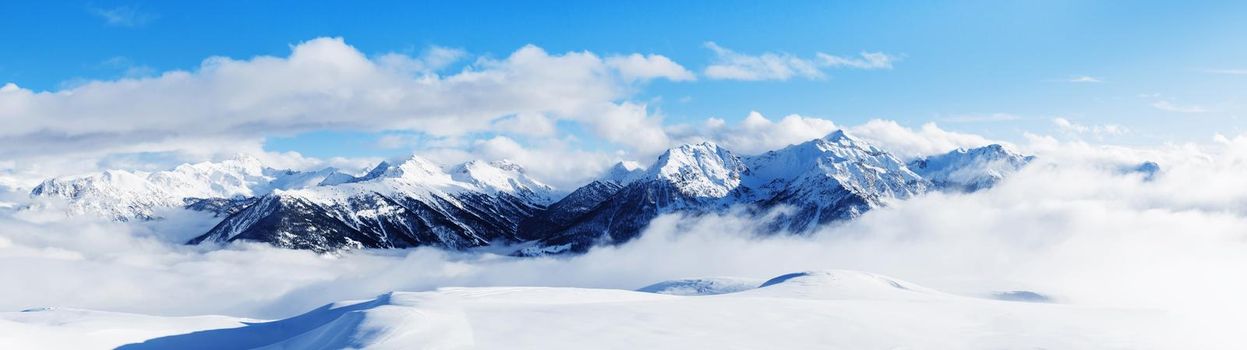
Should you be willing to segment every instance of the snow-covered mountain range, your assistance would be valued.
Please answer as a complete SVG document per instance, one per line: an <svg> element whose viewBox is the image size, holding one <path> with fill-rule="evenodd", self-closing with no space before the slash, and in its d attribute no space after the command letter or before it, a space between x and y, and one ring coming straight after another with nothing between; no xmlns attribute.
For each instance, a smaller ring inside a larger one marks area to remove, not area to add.
<svg viewBox="0 0 1247 350"><path fill-rule="evenodd" d="M246 157L215 163L187 164L168 171L148 173L109 171L85 176L47 180L30 192L33 198L65 202L71 215L95 214L118 220L158 220L158 209L181 208L213 212L223 218L214 228L189 242L193 244L256 241L289 248L328 251L346 248L399 248L425 246L460 249L488 246L514 246L520 256L584 251L595 245L622 243L637 237L656 216L672 213L697 215L741 208L766 220L770 232L804 233L820 225L852 219L869 210L935 190L974 191L990 187L1033 160L999 145L954 151L906 163L885 150L838 130L818 139L753 156L743 156L710 142L678 146L665 152L647 167L629 161L617 164L598 179L565 194L529 176L521 166L507 161L472 161L447 168L414 155L406 160L384 162L358 178L331 168L314 171L294 171L266 168L257 159Z"/></svg>
<svg viewBox="0 0 1247 350"><path fill-rule="evenodd" d="M255 157L241 156L230 160L181 165L172 170L147 173L121 170L110 170L99 173L76 177L48 179L31 190L31 196L64 200L71 215L98 214L118 221L156 219L155 211L164 208L191 206L213 211L229 209L229 200L244 202L246 198L256 197L277 190L339 184L354 177L330 168L307 172L274 169L265 166Z"/></svg>

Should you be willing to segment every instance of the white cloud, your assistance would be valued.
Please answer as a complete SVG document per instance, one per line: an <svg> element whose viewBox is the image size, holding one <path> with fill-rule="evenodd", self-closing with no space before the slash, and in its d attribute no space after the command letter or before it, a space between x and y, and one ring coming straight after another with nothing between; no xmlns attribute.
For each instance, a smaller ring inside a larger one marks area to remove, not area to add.
<svg viewBox="0 0 1247 350"><path fill-rule="evenodd" d="M516 115L496 120L494 125L497 130L528 136L552 136L557 132L554 120L538 113L521 113Z"/></svg>
<svg viewBox="0 0 1247 350"><path fill-rule="evenodd" d="M1208 111L1204 107L1197 105L1181 105L1175 104L1168 100L1157 100L1150 105L1153 107L1165 111L1181 113L1202 113Z"/></svg>
<svg viewBox="0 0 1247 350"><path fill-rule="evenodd" d="M849 128L850 134L866 139L901 158L907 159L943 153L959 148L968 148L984 146L990 144L1009 144L1005 142L990 140L978 135L955 132L944 130L934 123L926 123L916 130L905 127L894 121L875 119L861 125Z"/></svg>
<svg viewBox="0 0 1247 350"><path fill-rule="evenodd" d="M815 62L784 53L766 53L756 56L744 55L720 46L712 42L708 42L704 45L716 54L715 62L705 68L704 74L711 79L740 80L752 81L763 80L787 80L794 77L799 77L811 79L822 79L824 75Z"/></svg>
<svg viewBox="0 0 1247 350"><path fill-rule="evenodd" d="M397 72L404 72L410 74L417 74L422 75L435 73L466 57L468 53L459 49L440 47L435 46L430 48L419 57L413 57L408 55L396 53L389 53L378 56L375 60L378 65L391 69Z"/></svg>
<svg viewBox="0 0 1247 350"><path fill-rule="evenodd" d="M146 24L157 17L155 14L143 11L131 6L121 6L112 8L90 8L90 13L104 20L107 25L125 27L138 27Z"/></svg>
<svg viewBox="0 0 1247 350"><path fill-rule="evenodd" d="M0 89L0 149L0 158L19 160L25 168L52 167L36 165L57 162L73 165L121 153L174 153L188 155L187 160L227 156L238 152L256 153L266 137L290 135L312 130L403 131L442 137L489 131L511 132L526 135L548 135L553 123L563 119L586 124L610 141L648 151L666 144L657 121L644 107L626 101L634 91L630 83L656 78L685 79L677 64L659 55L600 56L587 52L551 54L535 46L525 46L500 59L479 57L459 72L443 75L438 72L463 58L464 51L434 47L417 57L391 53L370 58L338 38L319 38L295 45L287 57L261 56L243 60L220 57L208 58L195 70L165 72L156 76L86 82L61 91L38 92L10 83ZM63 175L68 169L44 172L43 176Z"/></svg>
<svg viewBox="0 0 1247 350"><path fill-rule="evenodd" d="M489 139L475 142L471 150L473 158L491 160L508 159L523 165L529 174L561 190L570 191L584 184L586 179L599 177L611 166L621 159L612 153L588 151L576 149L572 143L562 140L545 140L526 147L513 139L501 136Z"/></svg>
<svg viewBox="0 0 1247 350"><path fill-rule="evenodd" d="M694 143L704 141L712 141L740 154L756 154L823 137L838 129L845 129L852 135L866 140L904 159L943 153L959 148L977 147L995 143L1007 144L1007 142L991 140L978 135L947 131L932 123L927 123L916 129L905 127L894 121L876 119L857 126L840 125L826 119L796 115L788 115L776 122L769 119L758 112L752 112L738 124L730 124L721 118L709 118L700 125L679 124L668 127L667 131L675 144Z"/></svg>
<svg viewBox="0 0 1247 350"><path fill-rule="evenodd" d="M1101 78L1089 76L1074 76L1066 80L1066 82L1075 83L1102 83L1103 81Z"/></svg>
<svg viewBox="0 0 1247 350"><path fill-rule="evenodd" d="M1090 134L1097 137L1121 135L1127 133L1129 130L1123 126L1116 124L1107 124L1087 125L1079 124L1062 117L1056 117L1051 120L1062 132L1077 134Z"/></svg>
<svg viewBox="0 0 1247 350"><path fill-rule="evenodd" d="M1022 120L1024 118L1018 115L1007 113L993 113L989 114L974 114L958 115L939 119L942 121L954 123L968 123L991 122L998 122Z"/></svg>
<svg viewBox="0 0 1247 350"><path fill-rule="evenodd" d="M1204 70L1204 72L1216 74L1231 75L1247 75L1247 69L1210 69L1208 70Z"/></svg>
<svg viewBox="0 0 1247 350"><path fill-rule="evenodd" d="M868 70L879 69L891 69L893 63L899 58L880 52L863 52L859 53L859 57L849 57L826 54L821 52L816 55L822 62L823 65L830 67L843 67Z"/></svg>
<svg viewBox="0 0 1247 350"><path fill-rule="evenodd" d="M701 125L678 125L667 128L669 132L678 144L693 143L704 141L713 141L735 152L743 154L756 154L811 140L825 136L839 127L830 120L789 114L775 123L758 112L754 111L736 125L728 125L723 119L713 118L708 119Z"/></svg>
<svg viewBox="0 0 1247 350"><path fill-rule="evenodd" d="M595 111L595 118L582 121L598 135L606 140L614 143L628 146L642 154L653 154L664 150L670 146L670 141L663 128L661 116L655 116L648 113L647 106L633 103L623 103L619 104L605 104Z"/></svg>
<svg viewBox="0 0 1247 350"><path fill-rule="evenodd" d="M713 42L706 42L705 46L716 54L714 62L705 68L704 74L711 79L755 81L770 80L788 80L793 78L822 79L826 77L822 69L827 68L876 69L891 69L893 63L899 58L880 52L861 52L858 57L848 57L817 53L814 59L803 58L786 53L776 53L768 52L757 55L742 54L718 45Z"/></svg>
<svg viewBox="0 0 1247 350"><path fill-rule="evenodd" d="M634 53L626 56L615 56L606 58L606 64L617 70L625 81L647 80L657 78L665 78L672 81L690 81L695 80L693 73L663 55L643 55Z"/></svg>

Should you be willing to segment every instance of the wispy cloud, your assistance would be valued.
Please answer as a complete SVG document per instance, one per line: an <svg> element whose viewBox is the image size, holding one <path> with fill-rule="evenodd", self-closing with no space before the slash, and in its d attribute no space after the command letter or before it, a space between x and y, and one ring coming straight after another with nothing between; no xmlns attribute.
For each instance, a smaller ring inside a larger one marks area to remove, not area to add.
<svg viewBox="0 0 1247 350"><path fill-rule="evenodd" d="M767 80L786 80L794 78L817 79L826 78L823 68L841 68L871 70L880 69L890 69L899 58L882 52L862 52L857 57L832 55L820 52L813 58L803 58L787 53L766 52L758 55L743 54L723 47L713 42L706 42L705 47L716 53L715 62L704 69L704 74L711 79L756 81Z"/></svg>
<svg viewBox="0 0 1247 350"><path fill-rule="evenodd" d="M1230 75L1247 75L1247 69L1206 69L1208 70L1203 70L1203 72L1215 74Z"/></svg>
<svg viewBox="0 0 1247 350"><path fill-rule="evenodd" d="M153 76L158 73L156 69L150 66L139 64L128 58L123 56L115 56L105 60L98 64L99 68L119 71L124 78L139 78Z"/></svg>
<svg viewBox="0 0 1247 350"><path fill-rule="evenodd" d="M1077 84L1092 83L1090 84L1099 83L1104 83L1105 81L1103 78L1094 76L1086 75L1073 75L1063 78L1057 78L1044 80L1045 82L1062 83L1072 83Z"/></svg>
<svg viewBox="0 0 1247 350"><path fill-rule="evenodd" d="M1119 135L1127 133L1129 130L1123 126L1115 124L1086 125L1074 122L1062 117L1056 117L1051 120L1058 128L1067 133L1080 134L1089 134L1098 137Z"/></svg>
<svg viewBox="0 0 1247 350"><path fill-rule="evenodd" d="M1152 103L1151 106L1157 109L1171 112L1184 113L1200 113L1207 112L1207 109L1198 105L1181 105L1175 104L1168 100L1159 100Z"/></svg>
<svg viewBox="0 0 1247 350"><path fill-rule="evenodd" d="M993 113L989 114L973 114L957 115L940 119L941 121L955 123L966 123L989 122L998 122L1019 120L1023 119L1022 117L1014 114L1004 113Z"/></svg>
<svg viewBox="0 0 1247 350"><path fill-rule="evenodd" d="M842 67L871 70L876 69L891 69L894 61L898 60L898 58L881 52L863 52L859 53L859 57L849 57L826 54L821 52L816 55L827 67Z"/></svg>
<svg viewBox="0 0 1247 350"><path fill-rule="evenodd" d="M1064 81L1074 83L1102 83L1103 79L1097 77L1089 76L1074 76Z"/></svg>
<svg viewBox="0 0 1247 350"><path fill-rule="evenodd" d="M88 10L93 14L103 19L107 25L125 27L138 27L146 24L157 17L155 14L143 11L131 6L121 6L112 8L101 8L93 7Z"/></svg>

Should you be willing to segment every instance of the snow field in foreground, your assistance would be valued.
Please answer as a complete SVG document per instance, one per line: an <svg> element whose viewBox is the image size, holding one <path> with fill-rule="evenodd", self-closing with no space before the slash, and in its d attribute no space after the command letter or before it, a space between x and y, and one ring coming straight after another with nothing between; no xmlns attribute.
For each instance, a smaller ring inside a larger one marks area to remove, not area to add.
<svg viewBox="0 0 1247 350"><path fill-rule="evenodd" d="M1184 343L1182 338L1166 337L1179 328L1168 314L1157 311L978 299L947 294L883 276L853 271L820 271L784 275L763 283L762 287L714 295L673 295L621 290L535 287L445 288L427 292L394 292L370 300L334 303L291 318L266 322L218 316L161 317L67 309L44 309L0 314L0 349L98 349L223 349L246 348L283 349L541 348L570 349L595 348L814 348L879 349L1050 348L1059 349L1172 348ZM740 284L742 279L703 279Z"/></svg>

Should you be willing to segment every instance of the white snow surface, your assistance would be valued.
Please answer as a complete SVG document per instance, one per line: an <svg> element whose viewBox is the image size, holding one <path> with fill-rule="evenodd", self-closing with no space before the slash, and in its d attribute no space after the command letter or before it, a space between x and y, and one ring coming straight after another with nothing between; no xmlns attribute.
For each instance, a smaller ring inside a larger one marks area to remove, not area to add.
<svg viewBox="0 0 1247 350"><path fill-rule="evenodd" d="M757 288L763 281L747 278L725 277L709 277L707 278L692 278L672 280L656 283L636 290L643 292L674 295L712 295L732 293Z"/></svg>
<svg viewBox="0 0 1247 350"><path fill-rule="evenodd" d="M1171 348L1181 344L1181 338L1168 338L1178 327L1159 311L1070 305L1011 302L950 295L883 276L853 271L819 271L783 275L750 290L716 295L680 296L621 290L539 287L444 288L429 292L389 293L374 299L331 304L291 318L266 323L216 316L186 317L159 317L59 309L0 313L0 348L25 349L246 349L587 349L764 349L1000 349L1004 348L1093 349Z"/></svg>

